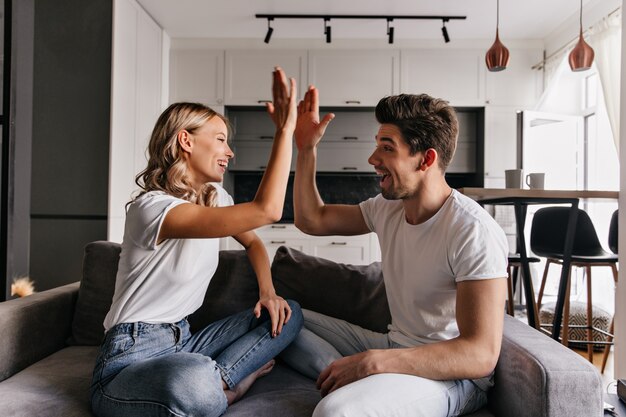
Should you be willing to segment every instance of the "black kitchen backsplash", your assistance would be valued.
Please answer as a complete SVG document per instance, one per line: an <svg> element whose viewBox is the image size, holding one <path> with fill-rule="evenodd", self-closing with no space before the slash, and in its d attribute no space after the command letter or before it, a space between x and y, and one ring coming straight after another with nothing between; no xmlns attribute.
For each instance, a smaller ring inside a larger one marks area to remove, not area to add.
<svg viewBox="0 0 626 417"><path fill-rule="evenodd" d="M376 174L334 174L318 173L316 177L318 189L324 202L331 204L357 204L380 193L379 178ZM234 191L233 196L235 203L251 201L256 193L262 177L262 172L240 172L234 174ZM451 188L470 187L483 187L482 177L475 174L446 174L446 179ZM294 219L293 210L293 173L289 178L283 213L280 223L293 223Z"/></svg>
<svg viewBox="0 0 626 417"><path fill-rule="evenodd" d="M360 202L376 195L380 192L378 175L372 174L351 175L339 174L320 174L317 174L317 186L321 196L325 203L334 204L357 204ZM256 193L262 177L262 173L251 172L249 173L234 173L234 194L233 196L235 203L251 201L254 197ZM293 173L289 179L284 207L283 211L283 215L280 222L285 223L292 223L294 219L293 212Z"/></svg>

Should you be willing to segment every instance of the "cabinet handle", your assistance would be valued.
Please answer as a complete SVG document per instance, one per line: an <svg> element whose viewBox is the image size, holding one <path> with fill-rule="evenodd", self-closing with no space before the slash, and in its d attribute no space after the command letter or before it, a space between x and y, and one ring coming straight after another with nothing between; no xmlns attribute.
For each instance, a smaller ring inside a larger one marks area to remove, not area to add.
<svg viewBox="0 0 626 417"><path fill-rule="evenodd" d="M277 241L273 240L269 242L272 244L284 244L287 242L283 240L281 241Z"/></svg>
<svg viewBox="0 0 626 417"><path fill-rule="evenodd" d="M345 103L348 104L361 104L361 101L359 100L346 100Z"/></svg>
<svg viewBox="0 0 626 417"><path fill-rule="evenodd" d="M344 135L343 140L358 140L358 137L354 136L345 136Z"/></svg>
<svg viewBox="0 0 626 417"><path fill-rule="evenodd" d="M344 167L341 169L346 170L357 170L357 167Z"/></svg>
<svg viewBox="0 0 626 417"><path fill-rule="evenodd" d="M347 245L347 242L331 242L331 245L339 245L344 246L342 245Z"/></svg>
<svg viewBox="0 0 626 417"><path fill-rule="evenodd" d="M257 103L261 104L270 103L271 103L271 100L257 100Z"/></svg>
<svg viewBox="0 0 626 417"><path fill-rule="evenodd" d="M260 136L259 138L262 140L271 140L275 137L271 136Z"/></svg>
<svg viewBox="0 0 626 417"><path fill-rule="evenodd" d="M258 169L264 170L268 167L264 165L262 165L258 167L260 168Z"/></svg>
<svg viewBox="0 0 626 417"><path fill-rule="evenodd" d="M271 228L274 229L286 229L286 226L284 225L272 225Z"/></svg>

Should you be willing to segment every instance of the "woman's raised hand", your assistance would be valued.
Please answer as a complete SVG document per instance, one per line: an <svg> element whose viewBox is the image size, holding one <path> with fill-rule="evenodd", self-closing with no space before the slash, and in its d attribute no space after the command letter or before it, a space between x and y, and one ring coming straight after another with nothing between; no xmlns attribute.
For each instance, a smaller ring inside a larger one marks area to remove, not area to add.
<svg viewBox="0 0 626 417"><path fill-rule="evenodd" d="M284 72L280 67L276 67L273 73L273 101L266 104L267 110L275 124L277 129L283 129L294 130L297 118L297 109L296 94L297 96L296 82L294 78L287 78Z"/></svg>

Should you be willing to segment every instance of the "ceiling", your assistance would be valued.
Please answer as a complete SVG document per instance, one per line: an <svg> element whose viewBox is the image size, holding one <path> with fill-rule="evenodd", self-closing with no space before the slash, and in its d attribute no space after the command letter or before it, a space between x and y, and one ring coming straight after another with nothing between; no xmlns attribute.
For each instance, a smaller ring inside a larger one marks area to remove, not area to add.
<svg viewBox="0 0 626 417"><path fill-rule="evenodd" d="M268 20L255 18L255 14L341 14L386 15L466 15L467 20L452 20L446 24L451 39L493 39L496 22L496 0L440 0L436 1L416 0L318 0L314 1L294 0L240 0L218 1L196 0L137 0L141 5L172 38L206 38L219 39L264 38ZM580 4L577 0L503 0L500 5L500 36L503 40L518 39L544 39L568 20L577 20ZM386 32L386 20L331 20L333 39L370 39L384 37ZM314 39L323 37L323 19L295 20L278 19L271 23L274 30L272 39ZM441 30L442 22L433 20L396 20L393 24L395 28L395 38L399 40L421 40L442 39ZM591 7L603 0L583 0L583 10Z"/></svg>

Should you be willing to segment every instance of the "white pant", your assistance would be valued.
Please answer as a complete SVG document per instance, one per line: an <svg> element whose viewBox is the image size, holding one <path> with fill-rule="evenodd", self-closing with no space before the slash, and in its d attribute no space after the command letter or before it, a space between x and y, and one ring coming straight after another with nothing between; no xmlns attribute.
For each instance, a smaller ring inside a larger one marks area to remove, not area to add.
<svg viewBox="0 0 626 417"><path fill-rule="evenodd" d="M470 380L437 381L411 375L386 373L373 375L339 388L321 400L314 412L313 417L377 417L384 416L439 417L457 416L481 408L487 401L486 392ZM341 320L303 309L304 326L297 339L280 355L290 366L313 379L317 379L321 371L336 359L372 349L391 349L404 347L390 340L388 335L371 331Z"/></svg>

